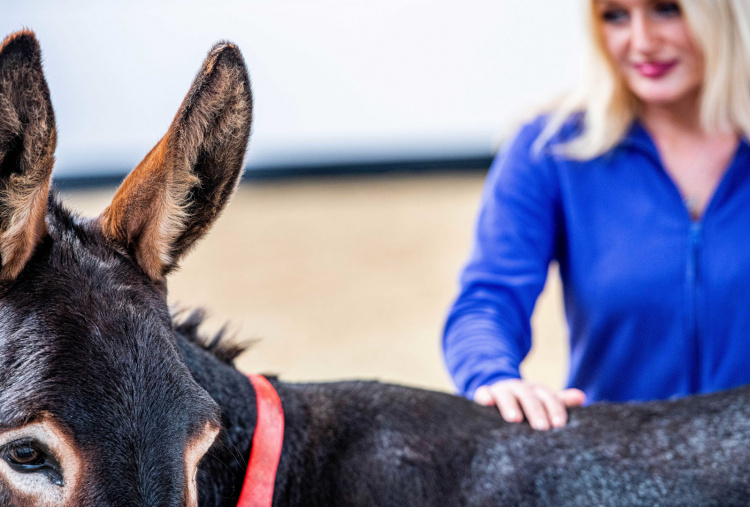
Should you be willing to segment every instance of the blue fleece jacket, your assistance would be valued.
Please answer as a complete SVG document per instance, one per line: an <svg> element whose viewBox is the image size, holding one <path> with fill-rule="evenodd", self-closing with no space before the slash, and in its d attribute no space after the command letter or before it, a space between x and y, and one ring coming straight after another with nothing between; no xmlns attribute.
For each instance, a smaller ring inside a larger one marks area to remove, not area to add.
<svg viewBox="0 0 750 507"><path fill-rule="evenodd" d="M531 347L530 316L552 260L559 261L571 347L569 386L583 389L589 401L651 400L717 390L750 383L750 146L743 140L700 221L692 219L676 186L665 171L656 148L646 130L637 122L612 151L590 161L570 161L546 149L534 156L530 147L545 125L543 117L524 127L511 144L497 157L488 175L481 205L473 251L460 279L460 293L448 316L443 341L445 361L459 391L470 398L479 386L519 376L519 365ZM574 134L575 126L568 126L550 145Z"/></svg>

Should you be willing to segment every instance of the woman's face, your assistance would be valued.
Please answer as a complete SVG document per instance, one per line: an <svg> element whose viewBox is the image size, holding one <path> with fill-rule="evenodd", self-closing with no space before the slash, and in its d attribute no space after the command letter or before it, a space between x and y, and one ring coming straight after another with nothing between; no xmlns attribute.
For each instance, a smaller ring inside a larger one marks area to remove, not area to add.
<svg viewBox="0 0 750 507"><path fill-rule="evenodd" d="M595 0L605 44L613 63L634 95L642 101L646 107L653 105L671 106L687 100L697 101L703 81L704 63L702 54L695 44L678 2L653 0Z"/></svg>

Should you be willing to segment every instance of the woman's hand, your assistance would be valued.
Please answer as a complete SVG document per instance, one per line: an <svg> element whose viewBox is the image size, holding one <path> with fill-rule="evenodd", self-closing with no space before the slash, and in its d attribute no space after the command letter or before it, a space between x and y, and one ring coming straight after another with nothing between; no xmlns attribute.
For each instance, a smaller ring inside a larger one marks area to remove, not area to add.
<svg viewBox="0 0 750 507"><path fill-rule="evenodd" d="M573 388L555 392L545 386L520 379L507 379L488 386L483 386L477 389L474 396L474 401L479 404L487 406L496 405L504 419L509 422L521 422L524 418L524 414L532 427L537 430L547 430L551 427L564 427L567 421L567 407L583 405L586 395L580 390Z"/></svg>

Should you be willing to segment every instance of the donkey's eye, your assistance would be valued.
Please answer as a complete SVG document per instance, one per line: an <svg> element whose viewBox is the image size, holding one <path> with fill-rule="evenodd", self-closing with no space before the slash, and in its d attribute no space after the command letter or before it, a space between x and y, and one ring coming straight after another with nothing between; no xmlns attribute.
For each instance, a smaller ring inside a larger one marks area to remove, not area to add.
<svg viewBox="0 0 750 507"><path fill-rule="evenodd" d="M30 465L40 465L44 463L44 455L37 449L29 445L23 445L12 448L8 451L8 460L15 465L29 466Z"/></svg>
<svg viewBox="0 0 750 507"><path fill-rule="evenodd" d="M14 471L21 473L39 473L43 474L54 484L61 486L63 485L61 470L59 463L44 445L36 441L24 440L20 440L7 444L2 450L2 456Z"/></svg>

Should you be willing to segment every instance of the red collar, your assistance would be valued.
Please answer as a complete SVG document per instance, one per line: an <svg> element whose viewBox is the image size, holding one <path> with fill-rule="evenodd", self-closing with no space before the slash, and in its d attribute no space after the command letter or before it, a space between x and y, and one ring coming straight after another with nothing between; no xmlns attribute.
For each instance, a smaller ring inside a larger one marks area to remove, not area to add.
<svg viewBox="0 0 750 507"><path fill-rule="evenodd" d="M253 439L251 453L245 478L237 507L270 507L272 503L276 473L282 449L284 428L284 419L282 406L278 394L266 378L260 375L248 375L256 393L257 407L257 421Z"/></svg>

